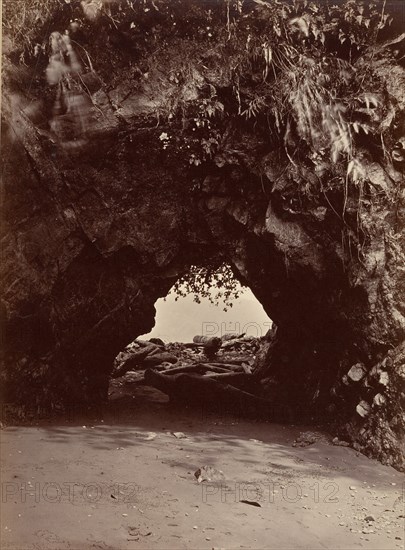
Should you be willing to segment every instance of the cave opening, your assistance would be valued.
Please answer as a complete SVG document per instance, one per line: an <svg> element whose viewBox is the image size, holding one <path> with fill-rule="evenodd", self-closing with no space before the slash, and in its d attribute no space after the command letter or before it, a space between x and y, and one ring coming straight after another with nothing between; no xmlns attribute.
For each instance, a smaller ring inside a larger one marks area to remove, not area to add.
<svg viewBox="0 0 405 550"><path fill-rule="evenodd" d="M139 398L139 387L146 386L161 390L176 400L176 392L168 392L148 376L147 369L167 376L179 372L201 377L201 382L214 380L224 382L242 390L256 391L263 389L251 380L244 379L245 374L251 375L261 346L273 327L273 323L249 287L240 282L229 264L219 261L206 265L194 265L173 284L165 296L157 299L154 306L154 327L148 332L138 336L115 356L108 394L110 403L130 397ZM207 393L204 404L209 405L218 397L214 386L212 398ZM193 393L194 388L185 391ZM239 411L243 417L244 411ZM176 376L170 378L175 381Z"/></svg>
<svg viewBox="0 0 405 550"><path fill-rule="evenodd" d="M405 37L403 3L396 0L293 0L3 0L2 143L0 302L0 426L2 473L2 546L10 548L190 548L396 548L403 547L403 484L405 428ZM254 295L252 310L244 302Z"/></svg>
<svg viewBox="0 0 405 550"><path fill-rule="evenodd" d="M166 342L191 342L194 336L199 334L210 336L221 336L227 333L245 334L259 338L265 335L273 324L260 303L248 287L242 287L237 281L236 285L239 295L228 304L223 299L217 303L214 302L214 294L209 297L199 297L189 294L179 296L173 286L165 297L158 299L155 304L156 313L155 320L155 325L151 331L138 337L147 341L151 338L159 338Z"/></svg>

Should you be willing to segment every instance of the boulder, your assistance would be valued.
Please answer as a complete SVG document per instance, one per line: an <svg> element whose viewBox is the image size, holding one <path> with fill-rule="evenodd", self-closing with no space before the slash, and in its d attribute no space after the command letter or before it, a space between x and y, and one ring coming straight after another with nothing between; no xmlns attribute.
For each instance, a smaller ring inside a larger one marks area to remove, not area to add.
<svg viewBox="0 0 405 550"><path fill-rule="evenodd" d="M366 372L366 370L363 364L359 363L358 363L354 365L353 365L349 371L348 370L347 376L350 380L354 382L358 382L365 376Z"/></svg>
<svg viewBox="0 0 405 550"><path fill-rule="evenodd" d="M358 415L359 415L363 418L367 417L370 413L371 409L370 405L365 401L363 399L356 407L356 411Z"/></svg>

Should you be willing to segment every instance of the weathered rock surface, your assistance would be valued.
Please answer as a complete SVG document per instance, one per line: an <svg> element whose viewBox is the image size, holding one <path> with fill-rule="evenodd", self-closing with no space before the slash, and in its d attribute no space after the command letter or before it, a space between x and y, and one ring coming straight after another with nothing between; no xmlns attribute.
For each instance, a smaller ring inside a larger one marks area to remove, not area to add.
<svg viewBox="0 0 405 550"><path fill-rule="evenodd" d="M277 406L291 405L298 417L318 416L345 427L345 433L362 448L397 467L402 467L401 446L404 436L403 409L405 313L405 283L404 182L401 164L364 157L367 172L368 202L358 211L358 196L347 196L346 220L335 213L343 203L343 189L333 184L317 195L297 196L297 181L312 181L314 170L291 165L282 148L276 149L255 136L254 130L229 123L223 134L223 150L200 171L181 147L172 146L181 128L174 122L159 122L156 113L165 106L177 84L173 80L177 42L167 41L158 66L152 62L145 72L129 63L119 65L113 46L100 54L97 79L84 108L91 123L82 137L73 113L54 114L52 92L40 78L30 87L35 70L21 65L11 47L6 55L2 129L3 179L2 253L3 399L12 402L50 404L104 399L115 356L129 342L154 326L154 304L192 264L202 264L219 255L231 265L237 278L251 288L277 327L258 356L255 373L269 378L268 397ZM191 53L193 77L182 89L182 101L191 102L202 96L207 85L227 90L232 83L215 56L220 54L213 48L204 56L198 48ZM405 76L399 65L387 85L386 102L401 106L397 83ZM354 383L341 383L357 362L364 365L365 374ZM89 30L86 43L92 54L100 45ZM369 414L357 415L356 408L362 400L369 405ZM360 218L364 238L358 238L353 220ZM57 30L63 33L65 21L58 21ZM383 191L387 200L372 200Z"/></svg>
<svg viewBox="0 0 405 550"><path fill-rule="evenodd" d="M353 365L347 374L347 377L354 382L357 382L361 380L364 376L366 372L364 366L360 363L355 364L357 365Z"/></svg>

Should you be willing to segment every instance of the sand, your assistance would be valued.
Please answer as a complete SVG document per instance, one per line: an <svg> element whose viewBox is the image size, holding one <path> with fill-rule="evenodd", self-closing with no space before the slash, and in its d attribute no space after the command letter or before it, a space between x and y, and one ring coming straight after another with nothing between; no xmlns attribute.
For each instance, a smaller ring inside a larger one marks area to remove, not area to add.
<svg viewBox="0 0 405 550"><path fill-rule="evenodd" d="M134 398L121 396L97 414L78 410L67 419L39 422L35 425L7 426L1 431L2 487L1 548L6 549L70 549L181 549L243 548L256 549L319 548L350 549L355 548L388 549L404 548L404 522L403 475L395 470L369 459L350 448L333 446L328 435L323 435L315 428L248 421L219 414L179 410L168 404L165 396L156 390L140 387ZM198 483L193 472L206 464L222 471L226 481ZM304 448L291 446L299 434L308 430L318 433L320 438L313 444ZM172 432L182 432L185 437L175 437ZM248 504L243 501L257 502L260 506Z"/></svg>

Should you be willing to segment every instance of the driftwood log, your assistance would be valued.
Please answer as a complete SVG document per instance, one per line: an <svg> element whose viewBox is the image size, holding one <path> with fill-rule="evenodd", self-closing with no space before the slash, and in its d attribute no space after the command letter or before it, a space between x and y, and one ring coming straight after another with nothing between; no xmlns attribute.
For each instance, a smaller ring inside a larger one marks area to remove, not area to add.
<svg viewBox="0 0 405 550"><path fill-rule="evenodd" d="M157 353L153 353L144 358L140 364L140 368L146 368L151 366L158 365L165 362L172 363L172 364L177 362L178 358L172 354L167 352L159 352Z"/></svg>
<svg viewBox="0 0 405 550"><path fill-rule="evenodd" d="M203 344L204 354L209 358L214 358L216 355L222 344L221 338L217 337L209 337L202 335L198 335L193 338L193 343Z"/></svg>
<svg viewBox="0 0 405 550"><path fill-rule="evenodd" d="M118 378L124 375L131 370L137 370L159 365L164 362L174 363L178 360L176 356L165 351L160 347L154 344L150 344L142 342L141 344L141 348L129 354L118 367L115 368L111 375L112 378Z"/></svg>
<svg viewBox="0 0 405 550"><path fill-rule="evenodd" d="M223 384L229 384L237 388L245 391L249 393L256 393L257 391L261 391L261 387L255 376L251 374L247 374L243 372L217 373L211 373L209 372L204 375L213 380L215 380Z"/></svg>
<svg viewBox="0 0 405 550"><path fill-rule="evenodd" d="M167 370L166 374L170 375L174 375L182 373L192 373L203 374L209 371L216 373L229 373L229 370L223 367L215 366L210 363L195 363L193 364L187 365L171 368Z"/></svg>
<svg viewBox="0 0 405 550"><path fill-rule="evenodd" d="M220 368L225 369L228 371L237 372L243 372L244 370L242 366L238 364L232 362L234 361L230 361L226 363L216 362L211 362L207 363L203 363L212 367L216 367Z"/></svg>
<svg viewBox="0 0 405 550"><path fill-rule="evenodd" d="M139 363L149 355L157 346L151 345L150 346L146 346L132 353L112 372L111 377L116 378L120 377L130 370L138 368Z"/></svg>
<svg viewBox="0 0 405 550"><path fill-rule="evenodd" d="M246 333L236 334L231 333L227 333L223 335L222 334L221 339L224 343L225 342L237 339L240 339L244 337Z"/></svg>
<svg viewBox="0 0 405 550"><path fill-rule="evenodd" d="M172 400L178 403L197 405L233 413L242 416L258 417L269 418L272 413L272 403L264 399L237 388L229 384L223 384L209 377L183 373L173 375L161 374L151 369L145 370L145 384L152 386L167 394Z"/></svg>

